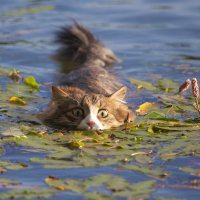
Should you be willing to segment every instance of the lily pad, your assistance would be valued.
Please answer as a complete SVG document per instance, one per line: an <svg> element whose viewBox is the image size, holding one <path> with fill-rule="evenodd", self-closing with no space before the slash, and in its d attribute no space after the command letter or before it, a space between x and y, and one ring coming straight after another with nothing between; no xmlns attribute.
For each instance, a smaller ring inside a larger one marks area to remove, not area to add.
<svg viewBox="0 0 200 200"><path fill-rule="evenodd" d="M195 169L190 167L180 167L182 168L178 168L182 171L187 172L191 173L191 174L196 176L200 176L200 170L199 169Z"/></svg>
<svg viewBox="0 0 200 200"><path fill-rule="evenodd" d="M165 119L166 117L166 115L165 114L160 112L153 111L147 115L146 116L147 118L152 119Z"/></svg>
<svg viewBox="0 0 200 200"><path fill-rule="evenodd" d="M158 88L166 92L174 92L178 91L179 85L175 82L176 81L165 79L158 81L156 85Z"/></svg>
<svg viewBox="0 0 200 200"><path fill-rule="evenodd" d="M36 92L37 84L36 80L29 78L30 84L26 85L23 81L14 81L10 80L9 75L12 70L0 69L0 76L5 81L0 90L1 95L0 106L0 130L1 134L0 143L1 147L0 152L2 156L0 163L0 173L9 178L10 173L5 173L7 170L16 170L14 175L20 179L16 181L22 185L13 185L16 183L8 180L7 186L3 179L3 186L5 190L17 188L21 191L5 191L7 197L20 198L18 199L45 197L46 193L42 197L36 192L37 186L31 187L22 181L22 177L17 174L17 170L24 170L28 173L27 167L44 170L51 175L53 171L61 177L65 174L70 173L70 177L60 179L53 176L48 177L46 181L52 195L55 193L66 193L76 192L78 196L83 195L85 199L147 199L156 198L156 196L151 196L152 192L157 189L155 180L160 179L158 183L162 183L162 187L168 187L165 180L170 176L170 180L174 180L176 172L167 167L170 160L175 160L175 166L181 170L192 175L199 176L199 170L193 166L188 167L187 163L180 168L176 162L177 158L184 159L184 155L194 163L200 155L199 132L200 128L199 113L195 110L193 98L187 96L173 95L176 90L176 83L160 79L159 84L146 84L137 81L139 88L144 88L149 89L148 94L148 101L140 106L137 119L128 125L110 130L105 130L101 133L93 131L73 131L69 132L64 129L54 129L41 124L36 118L34 112L38 112L38 106L42 102L47 103L48 99L42 98L40 91ZM74 177L71 171L75 170L81 172L96 168L108 172L120 174L120 176L116 176L112 174L100 174L96 176L90 176L90 172L80 177L78 173ZM175 188L199 188L198 181L169 186ZM15 103L11 103L8 101L10 97L16 97L28 103L26 107ZM137 179L129 181L124 178L128 173L141 177L142 180L148 180L139 182ZM13 155L8 151L14 146L17 154L19 152L20 157ZM23 155L29 156L28 164L21 162ZM12 156L13 161L5 160L7 155ZM35 177L38 182L42 182L41 177ZM147 93L147 91L141 90L141 92ZM24 189L28 188L27 193ZM144 94L142 93L141 100Z"/></svg>
<svg viewBox="0 0 200 200"><path fill-rule="evenodd" d="M137 85L137 86L139 89L143 88L149 90L156 90L157 88L150 83L143 81L135 79L132 79L131 77L130 81L131 83Z"/></svg>
<svg viewBox="0 0 200 200"><path fill-rule="evenodd" d="M123 168L134 171L142 173L146 175L158 178L165 178L169 176L170 175L169 172L165 171L165 170L154 167L149 166L133 165L124 165Z"/></svg>
<svg viewBox="0 0 200 200"><path fill-rule="evenodd" d="M51 197L53 197L55 192L54 190L46 188L43 188L39 187L41 188L31 189L21 189L11 190L7 192L4 192L0 193L0 199L35 199L33 198L41 199Z"/></svg>
<svg viewBox="0 0 200 200"><path fill-rule="evenodd" d="M58 190L68 190L79 193L82 193L86 198L91 197L102 197L99 199L108 199L116 197L130 198L137 197L137 199L148 198L151 193L153 192L155 184L155 181L144 181L137 183L130 183L125 179L121 177L108 174L101 174L103 175L98 175L81 181L70 179L61 179L54 177L48 177L44 180L49 186L53 187Z"/></svg>
<svg viewBox="0 0 200 200"><path fill-rule="evenodd" d="M7 170L22 170L27 168L28 166L28 165L23 163L17 162L13 162L5 160L1 160L0 163L0 167L1 167Z"/></svg>
<svg viewBox="0 0 200 200"><path fill-rule="evenodd" d="M20 185L20 182L17 181L4 178L0 178L0 188L11 188L15 186Z"/></svg>

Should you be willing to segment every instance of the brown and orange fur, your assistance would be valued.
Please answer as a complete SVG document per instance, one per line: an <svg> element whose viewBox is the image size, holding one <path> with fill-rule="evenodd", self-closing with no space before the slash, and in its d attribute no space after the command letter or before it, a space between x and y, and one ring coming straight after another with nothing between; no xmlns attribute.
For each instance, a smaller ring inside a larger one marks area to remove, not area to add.
<svg viewBox="0 0 200 200"><path fill-rule="evenodd" d="M119 61L115 54L111 50L107 48L93 36L93 34L84 27L76 23L73 25L62 29L57 35L56 42L58 42L61 46L54 57L59 63L64 71L67 72L60 82L60 86L52 86L52 99L46 111L40 114L39 118L46 122L66 127L68 129L106 129L123 125L125 122L134 120L134 114L125 103L124 100L127 88L120 83L115 76L108 71L106 67ZM73 70L69 70L71 66Z"/></svg>

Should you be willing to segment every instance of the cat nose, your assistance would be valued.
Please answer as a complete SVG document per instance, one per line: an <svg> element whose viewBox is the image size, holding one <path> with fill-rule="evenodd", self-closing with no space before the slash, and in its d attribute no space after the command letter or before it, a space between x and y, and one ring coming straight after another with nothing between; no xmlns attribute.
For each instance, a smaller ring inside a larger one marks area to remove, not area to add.
<svg viewBox="0 0 200 200"><path fill-rule="evenodd" d="M87 124L91 129L96 125L94 121L88 121Z"/></svg>

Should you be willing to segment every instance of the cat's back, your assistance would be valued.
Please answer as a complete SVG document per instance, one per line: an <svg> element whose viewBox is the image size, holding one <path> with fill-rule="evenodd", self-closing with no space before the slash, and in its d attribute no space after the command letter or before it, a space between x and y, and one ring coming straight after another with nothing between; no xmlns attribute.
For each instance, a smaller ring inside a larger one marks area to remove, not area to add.
<svg viewBox="0 0 200 200"><path fill-rule="evenodd" d="M109 95L113 93L115 91L122 87L122 84L118 82L117 78L106 69L100 66L89 66L85 67L82 67L75 70L63 76L60 80L59 85L77 87L84 90L88 92L96 93L105 95Z"/></svg>
<svg viewBox="0 0 200 200"><path fill-rule="evenodd" d="M60 32L58 32L56 41L61 45L57 52L56 56L57 60L63 70L68 72L59 79L58 85L78 87L79 88L89 92L107 95L111 94L122 86L117 80L114 75L107 70L107 66L118 62L119 60L112 50L104 46L102 42L98 41L92 33L88 29L76 23L72 26L63 28ZM75 67L68 71L69 66L68 63L74 63Z"/></svg>

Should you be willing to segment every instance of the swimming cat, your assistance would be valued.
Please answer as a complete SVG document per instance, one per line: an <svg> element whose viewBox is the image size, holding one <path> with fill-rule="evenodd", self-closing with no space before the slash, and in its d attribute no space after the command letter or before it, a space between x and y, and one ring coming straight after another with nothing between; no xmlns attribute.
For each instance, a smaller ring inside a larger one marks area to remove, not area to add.
<svg viewBox="0 0 200 200"><path fill-rule="evenodd" d="M72 26L64 27L59 31L56 38L56 42L60 44L60 47L54 57L61 65L62 69L68 70L67 73L60 82L60 86L52 86L52 99L47 108L44 112L40 114L39 118L46 122L64 127L68 129L89 130L102 130L120 126L129 121L133 121L135 114L129 109L124 100L127 90L126 86L123 86L116 78L116 77L107 70L107 66L118 62L118 59L111 49L105 47L101 42L97 40L91 32L83 26L75 22ZM71 72L69 69L73 63L73 66Z"/></svg>

